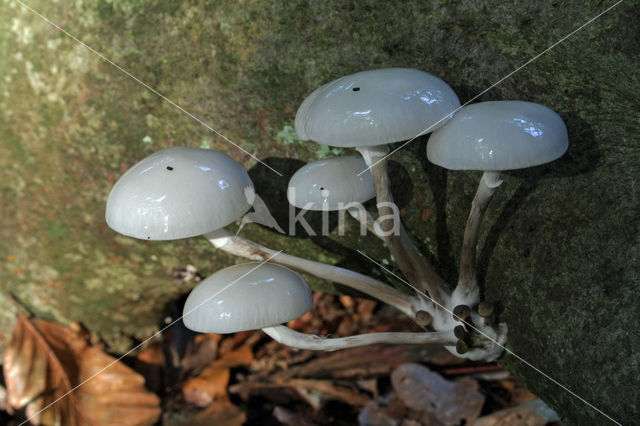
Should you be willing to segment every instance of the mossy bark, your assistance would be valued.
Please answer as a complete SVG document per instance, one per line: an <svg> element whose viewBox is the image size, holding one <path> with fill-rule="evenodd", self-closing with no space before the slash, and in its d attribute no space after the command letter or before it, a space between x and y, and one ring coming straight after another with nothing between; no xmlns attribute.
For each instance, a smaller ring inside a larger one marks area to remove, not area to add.
<svg viewBox="0 0 640 426"><path fill-rule="evenodd" d="M0 279L3 290L12 292L38 315L84 324L119 352L158 329L166 306L190 289L171 280L171 269L191 262L206 275L235 260L212 249L203 239L151 244L118 236L104 225L104 205L109 189L122 172L145 155L173 144L224 150L250 169L259 193L286 224L286 182L16 2L0 0L0 154L1 180ZM498 302L510 329L508 348L623 424L632 422L639 414L640 339L636 320L640 318L638 165L640 160L638 99L640 94L638 4L630 1L620 5L481 96L480 100L519 99L542 103L559 112L568 125L571 145L566 156L547 166L507 174L488 211L479 243L480 276L488 299ZM377 67L403 66L429 71L450 83L464 103L615 2L379 1L249 1L189 2L118 0L81 0L70 3L33 1L30 5L59 26L288 176L303 162L340 151L298 141L291 129L297 105L317 86L345 74ZM404 220L423 250L449 282L455 282L457 259L468 209L480 173L447 172L425 162L425 138L419 138L392 157L392 175ZM275 248L380 274L353 250L359 247L378 260L394 263L376 237L356 238L356 224L345 238L288 238L250 225L243 234ZM502 361L571 424L605 423L603 416L515 358L507 355ZM13 313L5 308L1 320L6 343Z"/></svg>

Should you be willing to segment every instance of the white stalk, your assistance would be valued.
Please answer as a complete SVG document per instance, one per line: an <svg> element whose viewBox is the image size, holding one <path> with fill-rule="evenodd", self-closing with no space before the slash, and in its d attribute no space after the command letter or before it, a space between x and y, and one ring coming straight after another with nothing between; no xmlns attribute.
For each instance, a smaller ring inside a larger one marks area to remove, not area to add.
<svg viewBox="0 0 640 426"><path fill-rule="evenodd" d="M457 340L452 331L446 332L425 332L421 333L391 332L372 333L338 338L326 338L315 335L306 334L295 331L285 326L275 326L261 329L268 335L280 343L292 347L301 349L331 351L343 349L383 343L388 344L422 344L455 345Z"/></svg>
<svg viewBox="0 0 640 426"><path fill-rule="evenodd" d="M375 225L375 220L371 214L363 208L350 208L346 210L351 216L362 224L366 226L366 228L380 239L384 240L384 236L379 231Z"/></svg>
<svg viewBox="0 0 640 426"><path fill-rule="evenodd" d="M481 177L477 191L473 200L470 212L465 229L461 252L460 265L460 273L457 286L452 296L451 306L462 304L470 306L477 304L480 300L480 293L476 273L476 255L479 231L482 219L488 205L494 193L502 183L500 176L500 172L492 171L485 171Z"/></svg>
<svg viewBox="0 0 640 426"><path fill-rule="evenodd" d="M419 289L427 292L436 305L446 305L448 294L445 283L422 256L412 242L399 217L395 217L393 209L390 207L393 203L387 169L387 163L386 156L389 148L385 145L372 147L358 147L357 149L362 155L373 176L381 230L398 265L408 280Z"/></svg>
<svg viewBox="0 0 640 426"><path fill-rule="evenodd" d="M427 310L422 301L418 298L406 295L382 282L367 276L347 269L310 260L275 251L251 241L235 235L223 229L221 229L204 235L215 247L234 255L257 261L263 261L267 260L317 277L336 282L369 295L396 308L413 319L419 310Z"/></svg>

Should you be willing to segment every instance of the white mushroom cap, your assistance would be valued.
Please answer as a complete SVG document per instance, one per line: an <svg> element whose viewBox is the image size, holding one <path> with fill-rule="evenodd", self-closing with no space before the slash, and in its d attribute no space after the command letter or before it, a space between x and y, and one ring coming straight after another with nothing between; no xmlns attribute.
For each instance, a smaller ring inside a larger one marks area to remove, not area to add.
<svg viewBox="0 0 640 426"><path fill-rule="evenodd" d="M317 142L334 146L351 147L380 145L409 139L432 131L443 125L448 118L443 119L452 113L460 104L456 95L449 85L442 80L428 73L419 70L402 68L388 68L360 72L340 78L319 88L310 94L301 105L296 115L295 126L298 137L304 140L310 139Z"/></svg>
<svg viewBox="0 0 640 426"><path fill-rule="evenodd" d="M288 185L287 195L289 203L300 208L306 207L310 210L337 210L349 203L354 202L363 203L376 196L372 176L361 156L357 155L348 155L309 163L298 170L292 177ZM309 209L307 203L314 203ZM367 170L359 176L358 173Z"/></svg>
<svg viewBox="0 0 640 426"><path fill-rule="evenodd" d="M181 147L173 147L154 153L133 166L118 180L109 194L106 210L107 225L119 233L141 239L156 240L172 240L200 235L226 226L248 211L250 205L245 195L245 188L253 188L253 184L246 170L230 157L223 153L211 150Z"/></svg>
<svg viewBox="0 0 640 426"><path fill-rule="evenodd" d="M297 273L285 267L268 263L247 263L233 266L220 270L206 279L192 290L185 303L183 320L186 327L194 331L208 333L229 333L275 326L302 316L314 306L311 290L305 280Z"/></svg>
<svg viewBox="0 0 640 426"><path fill-rule="evenodd" d="M510 170L534 166L552 161L563 155L568 146L568 136L566 127L561 117L552 110L540 104L521 101L492 101L468 105L458 111L448 124L431 135L427 145L427 156L430 161L445 168L455 170L478 170L491 171Z"/></svg>
<svg viewBox="0 0 640 426"><path fill-rule="evenodd" d="M305 126L305 122L308 116L308 112L309 108L314 102L317 97L330 82L321 86L308 95L300 105L296 114L294 123L294 127L299 138L304 141L311 139L304 130Z"/></svg>

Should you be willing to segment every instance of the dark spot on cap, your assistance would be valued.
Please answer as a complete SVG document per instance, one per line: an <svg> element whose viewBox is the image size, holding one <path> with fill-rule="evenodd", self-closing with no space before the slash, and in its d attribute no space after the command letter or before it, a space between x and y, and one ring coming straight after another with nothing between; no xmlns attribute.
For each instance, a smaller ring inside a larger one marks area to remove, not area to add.
<svg viewBox="0 0 640 426"><path fill-rule="evenodd" d="M320 190L324 190L324 187L320 187Z"/></svg>
<svg viewBox="0 0 640 426"><path fill-rule="evenodd" d="M352 91L356 92L360 91L360 88L359 87L355 87L351 89L353 90Z"/></svg>
<svg viewBox="0 0 640 426"><path fill-rule="evenodd" d="M147 239L150 240L150 236L148 236Z"/></svg>
<svg viewBox="0 0 640 426"><path fill-rule="evenodd" d="M169 166L167 166L166 169L170 171L174 170L173 169L173 167Z"/></svg>

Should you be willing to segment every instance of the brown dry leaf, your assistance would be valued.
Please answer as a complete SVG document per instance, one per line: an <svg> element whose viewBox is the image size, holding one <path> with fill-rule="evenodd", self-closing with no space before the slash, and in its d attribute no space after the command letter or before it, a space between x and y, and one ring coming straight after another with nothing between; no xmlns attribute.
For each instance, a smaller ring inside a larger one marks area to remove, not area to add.
<svg viewBox="0 0 640 426"><path fill-rule="evenodd" d="M371 300L363 299L358 303L357 310L362 322L370 322L373 318L373 311L378 306L377 302Z"/></svg>
<svg viewBox="0 0 640 426"><path fill-rule="evenodd" d="M530 391L521 383L512 377L500 381L499 383L509 394L509 405L516 405L536 399L536 396Z"/></svg>
<svg viewBox="0 0 640 426"><path fill-rule="evenodd" d="M442 423L432 414L428 412L407 408L402 400L397 394L392 392L390 395L376 399L367 404L360 413L358 417L359 424L363 426L421 426L425 425L434 426L442 426Z"/></svg>
<svg viewBox="0 0 640 426"><path fill-rule="evenodd" d="M241 346L241 347L231 352L226 353L218 360L214 361L217 365L224 366L230 368L242 366L249 366L253 360L253 352L251 346Z"/></svg>
<svg viewBox="0 0 640 426"><path fill-rule="evenodd" d="M212 364L198 376L189 380L183 387L183 394L186 401L199 407L205 407L211 404L217 398L226 395L227 388L230 378L230 372L229 368L223 366Z"/></svg>
<svg viewBox="0 0 640 426"><path fill-rule="evenodd" d="M458 424L463 420L468 424L472 423L480 414L485 398L478 390L477 382L467 377L453 382L445 379L423 366L416 364L403 364L392 373L391 378L394 389L405 405L411 409L425 411L431 414L442 423L449 425Z"/></svg>
<svg viewBox="0 0 640 426"><path fill-rule="evenodd" d="M187 381L183 387L183 393L186 401L200 407L205 407L209 405L216 399L226 395L228 385L230 378L230 368L241 366L248 366L253 360L253 354L250 346L243 346L232 352L227 353L219 359L214 361L204 370L197 376Z"/></svg>
<svg viewBox="0 0 640 426"><path fill-rule="evenodd" d="M159 398L154 394L145 389L145 379L130 368L120 362L114 362L114 358L110 356L97 347L87 347L78 354L79 359L80 383L93 377L76 391L86 417L91 424L102 425L149 425L155 423L160 413Z"/></svg>
<svg viewBox="0 0 640 426"><path fill-rule="evenodd" d="M357 391L330 381L321 380L299 379L289 379L291 380L282 381L277 383L278 385L291 387L297 390L312 391L320 394L327 399L339 400L351 405L358 406L362 406L368 403L371 398L366 395Z"/></svg>
<svg viewBox="0 0 640 426"><path fill-rule="evenodd" d="M355 299L350 296L344 295L340 295L342 296L338 296L338 298L340 302L349 313L353 313L356 303Z"/></svg>
<svg viewBox="0 0 640 426"><path fill-rule="evenodd" d="M180 363L183 373L187 374L200 371L208 365L212 360L216 358L218 351L219 344L223 335L211 333L206 334L199 334L194 337L193 345L189 346Z"/></svg>
<svg viewBox="0 0 640 426"><path fill-rule="evenodd" d="M533 426L543 426L549 423L560 421L557 413L547 406L544 402L539 399L535 399L521 404L517 406L498 411L478 419L472 424L475 426L508 426L512 425Z"/></svg>
<svg viewBox="0 0 640 426"><path fill-rule="evenodd" d="M154 392L159 393L164 389L165 357L163 349L163 345L161 341L157 340L148 345L136 358L134 365L134 369L146 378L146 386Z"/></svg>
<svg viewBox="0 0 640 426"><path fill-rule="evenodd" d="M10 406L17 409L26 408L27 417L35 417L30 420L33 424L58 424L62 422L73 426L80 424L83 419L76 394L70 394L42 413L38 412L60 398L72 389L73 385L71 377L77 378L78 372L71 353L65 348L68 343L70 347L76 347L79 337L71 330L60 325L39 320L30 321L23 315L19 313L11 342L5 353L3 368ZM66 371L64 365L76 367ZM44 334L49 335L49 340L45 339Z"/></svg>
<svg viewBox="0 0 640 426"><path fill-rule="evenodd" d="M158 397L144 389L144 378L120 362L116 362L105 371L74 391L69 393L76 386L116 360L96 347L89 347L85 332L72 330L56 323L37 319L31 320L19 312L10 345L5 352L4 371L10 405L17 409L26 408L27 417L36 416L29 421L34 424L54 424L77 425L104 424L135 425L154 424L160 413Z"/></svg>
<svg viewBox="0 0 640 426"><path fill-rule="evenodd" d="M388 413L382 405L377 402L379 401L372 400L363 408L358 417L359 424L365 426L373 425L380 426L396 426L399 424L399 420Z"/></svg>
<svg viewBox="0 0 640 426"><path fill-rule="evenodd" d="M236 349L242 346L250 346L246 341L248 340L253 341L252 336L256 334L261 335L262 331L255 331L244 331L236 333L226 336L220 341L219 348L219 354L223 355Z"/></svg>
<svg viewBox="0 0 640 426"><path fill-rule="evenodd" d="M246 414L227 399L224 399L211 404L208 408L193 416L187 419L182 425L187 426L209 426L213 425L220 426L240 426L244 424L246 420Z"/></svg>
<svg viewBox="0 0 640 426"><path fill-rule="evenodd" d="M267 390L281 390L285 388L293 389L311 405L316 409L320 409L327 400L338 400L353 406L363 406L369 402L370 397L354 389L332 381L320 380L298 379L287 379L285 380L279 380L275 383L257 382L243 382L230 386L229 392L233 394L237 394L244 399L249 399L250 395L263 393ZM270 394L280 396L281 391Z"/></svg>
<svg viewBox="0 0 640 426"><path fill-rule="evenodd" d="M280 406L276 406L273 411L273 415L281 424L289 426L313 426L316 424L294 412Z"/></svg>
<svg viewBox="0 0 640 426"><path fill-rule="evenodd" d="M345 379L375 377L388 374L399 365L409 362L420 362L427 361L436 365L452 365L459 364L463 361L452 355L442 347L431 345L375 345L365 347L353 348L322 355L303 364L289 367L286 371L275 374L279 377L303 377ZM255 374L256 377L269 377L275 375L271 370L264 374Z"/></svg>

